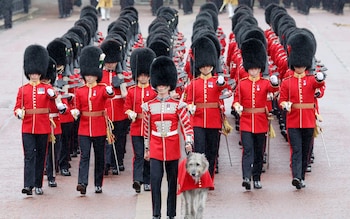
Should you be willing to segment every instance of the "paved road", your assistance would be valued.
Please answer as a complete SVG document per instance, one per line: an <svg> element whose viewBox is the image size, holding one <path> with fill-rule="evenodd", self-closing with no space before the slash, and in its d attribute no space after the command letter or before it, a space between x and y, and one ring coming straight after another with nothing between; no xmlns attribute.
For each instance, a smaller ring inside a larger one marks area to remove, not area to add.
<svg viewBox="0 0 350 219"><path fill-rule="evenodd" d="M298 15L293 9L288 11L296 20L297 26L309 28L315 34L317 41L317 57L328 67L327 88L326 94L320 102L321 112L323 116L324 142L320 136L315 140L315 164L306 179L307 187L297 191L291 184L291 176L289 166L289 147L279 134L271 142L270 167L262 178L263 189L246 192L241 186L241 150L238 145L238 133L231 133L228 138L232 162L231 167L224 139L222 139L219 158L220 172L215 178L215 190L209 194L204 218L220 219L233 218L347 218L350 213L350 173L349 169L350 161L349 135L350 127L349 79L350 61L349 57L350 45L348 38L350 34L350 9L346 8L343 16L336 16L324 11L313 9L309 16ZM84 198L76 191L78 158L73 158L70 177L57 176L58 188L49 188L45 177L43 196L24 197L20 192L23 185L23 156L20 131L21 123L13 116L12 112L18 87L23 83L23 53L26 46L36 43L46 46L51 40L62 35L72 26L79 16L79 8L74 8L73 16L66 19L57 19L57 1L43 4L43 0L33 1L33 8L39 8L30 20L15 22L11 30L0 30L0 87L1 91L0 102L0 218L107 218L134 219L151 218L151 202L150 193L135 194L131 187L131 146L128 140L126 159L126 171L118 176L109 176L104 179L103 194L95 194L91 185L88 189L87 194ZM188 38L187 45L189 47L193 20L198 10L197 5L192 16L184 16L180 12L179 29ZM142 33L146 36L148 26L153 19L148 6L138 6ZM230 33L231 23L226 14L220 14L219 18L226 34ZM255 8L254 14L262 28L266 28L263 9ZM100 21L98 29L105 34L109 23ZM119 7L115 7L112 14L116 18L119 13ZM179 198L178 215L181 215L181 202ZM235 124L232 116L228 115L230 123ZM274 121L275 131L279 130L276 121ZM231 103L232 99L226 101L228 107Z"/></svg>

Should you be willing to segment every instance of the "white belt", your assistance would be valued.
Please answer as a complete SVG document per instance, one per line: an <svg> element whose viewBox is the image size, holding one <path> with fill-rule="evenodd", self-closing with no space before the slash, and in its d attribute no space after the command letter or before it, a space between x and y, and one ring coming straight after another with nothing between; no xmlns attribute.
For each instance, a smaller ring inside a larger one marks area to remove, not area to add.
<svg viewBox="0 0 350 219"><path fill-rule="evenodd" d="M176 130L168 132L157 132L152 130L151 134L158 137L167 137L172 136L178 134L178 130Z"/></svg>
<svg viewBox="0 0 350 219"><path fill-rule="evenodd" d="M116 95L111 99L121 99L123 97L120 95Z"/></svg>
<svg viewBox="0 0 350 219"><path fill-rule="evenodd" d="M57 113L49 113L49 118L59 117L58 116L60 115Z"/></svg>

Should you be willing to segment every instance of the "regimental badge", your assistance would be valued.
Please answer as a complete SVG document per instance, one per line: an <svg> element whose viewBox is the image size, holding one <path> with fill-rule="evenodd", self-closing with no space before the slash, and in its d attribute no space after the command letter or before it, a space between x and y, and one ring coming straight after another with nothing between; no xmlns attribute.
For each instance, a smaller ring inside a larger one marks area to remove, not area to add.
<svg viewBox="0 0 350 219"><path fill-rule="evenodd" d="M209 81L208 84L208 88L213 88L214 86L213 82L211 81Z"/></svg>
<svg viewBox="0 0 350 219"><path fill-rule="evenodd" d="M257 87L257 91L260 91L260 85L258 83Z"/></svg>
<svg viewBox="0 0 350 219"><path fill-rule="evenodd" d="M150 95L148 89L146 92L146 96L148 97Z"/></svg>
<svg viewBox="0 0 350 219"><path fill-rule="evenodd" d="M37 94L45 94L45 88L38 88L37 90Z"/></svg>
<svg viewBox="0 0 350 219"><path fill-rule="evenodd" d="M303 80L303 86L306 86L306 80Z"/></svg>
<svg viewBox="0 0 350 219"><path fill-rule="evenodd" d="M93 91L93 96L96 96L96 90Z"/></svg>

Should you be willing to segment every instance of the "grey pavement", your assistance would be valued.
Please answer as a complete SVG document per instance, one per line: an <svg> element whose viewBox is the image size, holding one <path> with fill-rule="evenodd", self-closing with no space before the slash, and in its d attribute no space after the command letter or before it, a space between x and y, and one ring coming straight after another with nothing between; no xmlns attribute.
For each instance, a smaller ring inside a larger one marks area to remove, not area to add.
<svg viewBox="0 0 350 219"><path fill-rule="evenodd" d="M289 166L289 146L279 133L277 121L273 121L277 136L271 140L270 157L270 167L262 177L263 189L246 192L241 185L241 150L238 144L239 134L235 131L228 136L229 148L232 162L230 166L228 150L223 136L220 147L219 167L220 173L215 176L215 190L209 192L207 203L204 213L204 219L259 218L347 218L350 213L350 146L350 126L349 79L350 61L349 57L350 47L350 10L347 5L342 16L338 16L313 8L308 16L300 15L291 9L287 10L295 19L298 27L306 27L314 33L317 41L317 50L316 57L322 61L328 69L326 94L320 101L320 110L324 120L322 124L324 134L315 139L315 162L312 167L312 172L306 175L306 189L296 190L291 184L291 174ZM45 46L56 37L62 36L74 23L78 18L80 9L75 7L72 16L66 19L58 19L57 1L32 0L34 13L27 17L14 22L12 30L0 30L0 87L1 91L0 104L0 218L104 218L141 219L152 218L150 193L142 192L137 195L131 187L132 181L131 170L132 150L128 136L126 159L126 171L117 176L110 175L104 178L103 194L95 194L93 190L93 166L91 166L89 185L86 197L82 197L75 189L77 179L79 158L72 158L71 166L72 177L57 176L58 188L48 188L46 176L44 180L44 195L28 197L20 193L23 183L23 154L21 142L21 122L14 117L12 112L18 88L25 82L22 71L24 50L29 44L37 43ZM186 44L189 48L191 42L192 24L199 9L198 4L194 9L194 14L185 16L180 12L178 29L185 34L187 40ZM141 31L147 37L147 28L153 19L148 5L135 5L139 12ZM219 22L228 37L232 25L227 14L219 14ZM264 10L255 7L254 14L263 29L267 28L264 19ZM232 99L226 100L227 116L232 125L235 119L229 114ZM99 30L105 35L109 21L99 21ZM180 195L178 201L178 219L182 214L182 205ZM116 18L119 13L119 6L114 6L112 16ZM166 215L164 203L162 215ZM164 185L163 193L167 192Z"/></svg>

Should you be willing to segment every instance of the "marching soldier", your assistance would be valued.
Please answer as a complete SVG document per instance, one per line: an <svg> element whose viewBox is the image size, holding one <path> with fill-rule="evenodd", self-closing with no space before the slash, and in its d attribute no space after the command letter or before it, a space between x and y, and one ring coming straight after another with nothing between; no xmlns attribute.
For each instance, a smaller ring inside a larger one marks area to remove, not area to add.
<svg viewBox="0 0 350 219"><path fill-rule="evenodd" d="M122 44L117 41L113 39L107 39L101 44L101 48L105 55L106 54L104 67L102 73L102 78L101 83L104 83L109 86L113 86L114 91L116 95L111 99L107 99L106 106L108 117L113 123L114 128L113 133L116 139L115 144L116 145L107 145L106 152L106 170L105 174L108 173L109 166L113 166L112 174L118 174L118 166L120 171L124 171L125 169L123 160L124 160L126 140L127 130L129 125L129 121L127 117L122 110L124 106L125 98L127 95L127 91L126 84L124 80L124 76L121 72L117 72L117 65L120 65L122 58ZM115 146L116 155L112 149ZM115 161L115 155L117 158ZM118 161L118 165L116 163Z"/></svg>
<svg viewBox="0 0 350 219"><path fill-rule="evenodd" d="M43 47L39 45L31 45L26 48L24 55L24 73L29 82L21 87L19 88L14 111L15 116L22 121L22 138L24 154L24 188L22 189L22 193L28 195L32 195L32 190L35 186L35 192L38 196L43 194L42 186L45 160L48 138L50 131L49 108L50 100L56 98L56 95L51 85L40 83L40 77L45 75L47 71L49 62L49 56L47 50Z"/></svg>
<svg viewBox="0 0 350 219"><path fill-rule="evenodd" d="M133 187L137 193L140 193L140 188L141 184L144 184L144 191L150 191L150 166L149 161L144 160L144 151L143 124L143 116L141 106L144 103L155 98L157 94L149 83L150 78L149 73L150 66L153 60L156 56L152 49L146 48L137 48L132 53L130 58L131 68L133 79L138 85L133 86L128 89L128 94L125 101L124 108L125 113L132 122L130 126L130 134L132 142L134 156L133 161Z"/></svg>
<svg viewBox="0 0 350 219"><path fill-rule="evenodd" d="M187 87L187 90L184 99L188 105L189 113L193 116L191 120L194 131L194 151L205 154L209 162L209 171L212 177L214 177L214 173L218 151L220 131L222 127L222 111L219 97L224 89L231 89L226 83L223 76L213 76L214 72L213 71L216 67L218 63L217 52L213 42L208 37L200 37L192 43L192 52L194 56L194 63L193 67L195 72L200 72L198 77L194 78Z"/></svg>
<svg viewBox="0 0 350 219"><path fill-rule="evenodd" d="M71 110L72 115L76 118L80 115L80 121L78 135L81 151L81 157L79 165L79 170L78 183L76 190L80 192L80 194L86 194L86 189L88 185L88 181L91 146L93 146L95 159L94 163L95 169L94 167L95 174L94 175L95 193L102 193L102 185L103 181L105 144L107 133L107 118L105 108L106 99L114 97L114 92L112 87L101 83L103 63L104 59L104 54L100 48L93 46L87 46L82 50L80 60L81 73L86 83L84 86L76 90L76 109Z"/></svg>
<svg viewBox="0 0 350 219"><path fill-rule="evenodd" d="M253 185L255 189L262 189L261 176L263 164L263 158L265 141L269 126L268 121L269 112L267 107L268 103L266 98L269 92L274 92L278 91L278 79L276 75L270 76L270 81L261 77L261 73L265 71L267 58L266 49L264 45L261 41L251 38L253 39L248 39L242 43L241 50L243 61L243 68L248 72L249 76L240 80L237 87L234 97L233 105L236 111L240 116L240 124L241 142L243 147L242 162L243 181L242 185L247 190L251 190L251 178L253 178Z"/></svg>
<svg viewBox="0 0 350 219"><path fill-rule="evenodd" d="M286 111L286 124L290 147L291 145L291 166L293 179L291 184L298 189L305 187L305 174L308 164L308 157L313 137L314 129L316 125L315 118L315 99L314 95L317 88L321 88L324 84L325 76L323 72L318 72L315 76L306 74L306 71L310 69L312 65L312 60L315 54L316 44L306 31L297 31L289 37L287 41L287 44L289 48L288 60L289 66L293 73L291 76L282 81L280 92L279 106Z"/></svg>
<svg viewBox="0 0 350 219"><path fill-rule="evenodd" d="M150 160L151 176L151 184L153 219L157 219L161 218L161 187L164 170L164 164L167 175L168 186L167 205L167 215L169 219L175 218L176 214L176 194L177 190L178 162L181 156L181 151L178 127L180 126L185 139L185 151L188 152L192 151L193 137L193 132L186 109L186 104L170 97L170 92L176 88L177 80L177 71L174 63L169 57L163 56L159 56L153 62L150 69L151 77L150 81L152 86L157 92L157 97L142 105L144 116L145 160Z"/></svg>

